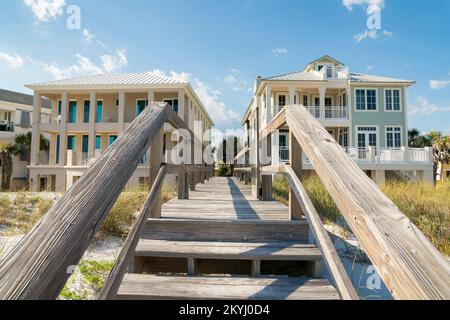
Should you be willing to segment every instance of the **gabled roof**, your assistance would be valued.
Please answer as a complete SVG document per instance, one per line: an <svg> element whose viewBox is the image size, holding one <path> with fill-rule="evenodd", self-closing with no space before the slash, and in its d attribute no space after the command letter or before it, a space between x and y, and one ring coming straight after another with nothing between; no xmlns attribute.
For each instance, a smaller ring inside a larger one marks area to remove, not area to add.
<svg viewBox="0 0 450 320"><path fill-rule="evenodd" d="M411 80L406 80L388 77L378 76L359 73L350 73L350 80L351 82L364 83L408 83L412 84L416 82Z"/></svg>
<svg viewBox="0 0 450 320"><path fill-rule="evenodd" d="M345 64L335 59L328 55L324 55L324 56L309 63L308 62L308 66L315 63L319 61L325 60L329 60L334 62L340 65L345 65Z"/></svg>
<svg viewBox="0 0 450 320"><path fill-rule="evenodd" d="M317 75L312 73L308 73L300 71L301 72L297 72L281 75L271 77L262 79L264 81L324 81L321 77Z"/></svg>
<svg viewBox="0 0 450 320"><path fill-rule="evenodd" d="M0 101L2 101L19 104L24 105L33 106L33 96L31 95L26 94L7 90L1 89L0 90ZM42 103L42 107L50 109L51 107L51 101L47 99L43 99Z"/></svg>
<svg viewBox="0 0 450 320"><path fill-rule="evenodd" d="M123 85L166 85L187 84L188 82L181 81L173 78L153 73L148 72L146 73L117 73L101 74L81 77L77 78L67 79L45 82L26 85L26 87L32 89L36 87L80 86Z"/></svg>

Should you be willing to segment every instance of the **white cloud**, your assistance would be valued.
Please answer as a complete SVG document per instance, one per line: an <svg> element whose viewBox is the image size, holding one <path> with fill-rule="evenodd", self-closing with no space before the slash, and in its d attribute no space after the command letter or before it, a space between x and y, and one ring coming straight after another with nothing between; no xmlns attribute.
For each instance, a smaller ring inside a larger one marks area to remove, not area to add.
<svg viewBox="0 0 450 320"><path fill-rule="evenodd" d="M174 71L170 71L168 74L161 70L156 69L151 72L161 75L169 76L175 79L190 82L190 83L209 114L219 128L228 128L235 127L237 123L239 123L241 119L240 115L236 112L232 110L222 102L220 98L221 94L220 90L215 90L197 78L193 77L192 74L185 72L178 73Z"/></svg>
<svg viewBox="0 0 450 320"><path fill-rule="evenodd" d="M346 6L349 11L353 11L353 6L357 5L358 6L367 6L367 14L372 14L376 12L381 10L384 6L384 0L343 0L343 5Z"/></svg>
<svg viewBox="0 0 450 320"><path fill-rule="evenodd" d="M439 107L436 105L430 102L426 97L422 96L418 96L417 99L417 104L413 105L409 110L408 115L412 117L412 116L421 115L431 115L435 113L446 112L450 112L450 107Z"/></svg>
<svg viewBox="0 0 450 320"><path fill-rule="evenodd" d="M92 42L90 41L96 37L90 32L91 31L87 29L83 29L83 33L84 39L88 42Z"/></svg>
<svg viewBox="0 0 450 320"><path fill-rule="evenodd" d="M7 63L8 66L12 68L19 68L23 66L25 62L25 61L22 57L17 54L12 55L2 52L0 52L0 60L2 60Z"/></svg>
<svg viewBox="0 0 450 320"><path fill-rule="evenodd" d="M118 49L115 55L111 55L107 54L101 56L102 64L104 70L108 73L116 71L127 65L128 65L128 60L126 54L126 50L122 49Z"/></svg>
<svg viewBox="0 0 450 320"><path fill-rule="evenodd" d="M237 82L237 78L233 75L230 74L230 75L225 76L224 78L224 82L228 84L233 84Z"/></svg>
<svg viewBox="0 0 450 320"><path fill-rule="evenodd" d="M39 21L47 22L51 19L55 19L63 14L63 9L66 4L65 0L24 0L25 5L28 6Z"/></svg>
<svg viewBox="0 0 450 320"><path fill-rule="evenodd" d="M366 30L362 33L358 34L354 36L355 41L359 43L360 42L368 38L370 39L374 39L378 38L378 35L377 30L368 31L370 30Z"/></svg>
<svg viewBox="0 0 450 320"><path fill-rule="evenodd" d="M76 55L77 62L72 65L64 67L56 63L51 63L39 62L29 59L30 61L39 66L46 72L52 75L56 79L62 79L83 76L113 72L117 71L128 64L128 61L126 55L126 50L117 50L116 55L103 55L99 58L102 62L101 66L97 65L88 58L80 54Z"/></svg>
<svg viewBox="0 0 450 320"><path fill-rule="evenodd" d="M430 88L434 90L443 89L444 89L450 86L450 80L430 80L429 83ZM450 76L450 73L449 74Z"/></svg>
<svg viewBox="0 0 450 320"><path fill-rule="evenodd" d="M385 30L383 30L383 36L389 38L393 36L393 32Z"/></svg>
<svg viewBox="0 0 450 320"><path fill-rule="evenodd" d="M288 52L286 48L274 48L272 51L272 52L274 56L278 57L282 55L286 55Z"/></svg>

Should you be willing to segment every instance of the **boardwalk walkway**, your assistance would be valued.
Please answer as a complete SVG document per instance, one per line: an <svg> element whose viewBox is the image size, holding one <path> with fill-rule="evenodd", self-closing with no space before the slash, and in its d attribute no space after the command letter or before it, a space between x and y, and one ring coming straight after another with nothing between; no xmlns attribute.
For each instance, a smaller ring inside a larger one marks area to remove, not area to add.
<svg viewBox="0 0 450 320"><path fill-rule="evenodd" d="M189 200L174 199L162 206L162 218L149 220L136 248L133 273L126 273L118 293L117 299L339 299L338 291L326 280L316 278L322 257L320 251L312 244L308 243L308 224L304 221L288 221L288 207L276 201L259 201L252 196L250 187L233 178L214 178L190 192Z"/></svg>

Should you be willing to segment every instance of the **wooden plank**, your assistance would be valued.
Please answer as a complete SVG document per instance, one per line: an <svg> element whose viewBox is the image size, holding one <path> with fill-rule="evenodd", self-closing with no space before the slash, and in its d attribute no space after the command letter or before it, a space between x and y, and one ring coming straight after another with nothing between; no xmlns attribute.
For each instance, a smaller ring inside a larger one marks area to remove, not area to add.
<svg viewBox="0 0 450 320"><path fill-rule="evenodd" d="M127 274L122 285L119 290L117 299L164 299L203 300L207 299L242 300L338 300L339 296L334 288L325 280L302 278L273 277L269 278L218 277L169 277L133 274Z"/></svg>
<svg viewBox="0 0 450 320"><path fill-rule="evenodd" d="M450 299L450 267L444 256L440 253L420 231L395 205L377 186L348 156L333 138L325 129L305 108L288 106L286 118L290 129L294 134L327 189L373 264L395 298L400 299Z"/></svg>
<svg viewBox="0 0 450 320"><path fill-rule="evenodd" d="M310 229L313 234L317 244L321 251L324 257L324 260L332 278L334 284L340 295L343 300L359 300L359 297L353 286L352 282L349 278L338 254L326 230L323 226L322 222L310 198L293 169L289 166L286 166L286 171L291 187L291 189L297 198L308 221Z"/></svg>
<svg viewBox="0 0 450 320"><path fill-rule="evenodd" d="M163 240L141 239L136 248L135 255L143 257L191 258L198 259L256 260L281 261L317 261L322 259L322 255L316 246L308 244L303 244L296 242L277 242L273 243L267 242L256 243L246 242L228 242L206 241L183 241Z"/></svg>
<svg viewBox="0 0 450 320"><path fill-rule="evenodd" d="M116 264L106 280L99 298L100 300L113 299L117 292L119 285L122 280L129 262L133 255L134 250L139 242L139 237L145 227L147 219L151 216L153 212L152 207L160 203L156 200L160 199L162 187L166 173L166 167L162 166L159 171L158 175L155 179L148 197L144 206L137 218L122 248L117 260ZM137 260L135 264L135 272L142 270L142 261Z"/></svg>
<svg viewBox="0 0 450 320"><path fill-rule="evenodd" d="M265 138L270 134L282 127L285 126L286 122L286 110L285 108L279 112L271 121L271 122L267 124L265 128L262 128L260 136L260 140Z"/></svg>
<svg viewBox="0 0 450 320"><path fill-rule="evenodd" d="M247 147L249 146L245 146L237 155L237 156L233 159L237 161L238 160L244 156L247 154L245 153L247 153L251 150Z"/></svg>
<svg viewBox="0 0 450 320"><path fill-rule="evenodd" d="M0 299L23 299L28 300L41 299L46 300L55 299L63 288L70 275L67 271L77 265L91 241L125 186L134 172L146 151L164 123L167 111L171 108L166 104L152 103L106 151L64 195L37 224L0 263Z"/></svg>
<svg viewBox="0 0 450 320"><path fill-rule="evenodd" d="M167 239L175 241L229 241L264 242L295 241L302 243L307 243L308 237L308 226L306 221L291 222L287 221L272 221L236 220L232 221L220 220L199 220L167 219L149 219L147 226L143 233L142 239L168 240Z"/></svg>

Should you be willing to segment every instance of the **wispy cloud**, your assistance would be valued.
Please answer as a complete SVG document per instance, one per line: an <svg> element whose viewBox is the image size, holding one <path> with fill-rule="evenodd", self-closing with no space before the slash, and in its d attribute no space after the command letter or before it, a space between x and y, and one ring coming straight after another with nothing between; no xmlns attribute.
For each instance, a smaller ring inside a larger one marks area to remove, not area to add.
<svg viewBox="0 0 450 320"><path fill-rule="evenodd" d="M276 48L272 49L272 54L276 57L278 57L282 55L286 55L288 52L289 51L285 48Z"/></svg>
<svg viewBox="0 0 450 320"><path fill-rule="evenodd" d="M429 83L430 88L434 90L443 89L444 89L450 86L450 79L446 79L444 80L430 80ZM450 77L450 72L449 75Z"/></svg>
<svg viewBox="0 0 450 320"><path fill-rule="evenodd" d="M83 29L83 35L84 39L88 42L92 42L90 41L95 38L95 34L94 36L89 29Z"/></svg>
<svg viewBox="0 0 450 320"><path fill-rule="evenodd" d="M450 106L448 107L440 107L433 103L429 101L426 97L422 96L418 96L417 99L417 103L413 104L409 109L408 115L412 117L418 115L431 115L436 113L449 112L450 112Z"/></svg>
<svg viewBox="0 0 450 320"><path fill-rule="evenodd" d="M354 38L357 43L367 39L390 38L394 36L393 32L386 30L381 30L381 12L385 5L385 0L342 0L342 4L350 11L353 11L354 6L360 6L364 8L366 12L367 18L367 28L362 32L355 35Z"/></svg>
<svg viewBox="0 0 450 320"><path fill-rule="evenodd" d="M190 82L206 109L218 127L223 128L236 127L236 124L239 124L241 118L239 114L227 106L221 99L221 91L213 89L212 87L195 77L191 73L185 72L180 72L171 71L167 73L158 69L156 69L151 72L162 75L169 76L175 79Z"/></svg>
<svg viewBox="0 0 450 320"><path fill-rule="evenodd" d="M42 22L46 22L51 19L55 19L63 14L63 9L66 4L65 0L24 0L24 4L31 9L33 13L38 20Z"/></svg>
<svg viewBox="0 0 450 320"><path fill-rule="evenodd" d="M68 66L62 66L57 63L48 63L39 61L29 58L30 62L40 67L45 72L51 75L56 79L60 79L106 73L115 72L119 71L120 69L128 64L125 49L118 49L115 54L105 54L99 57L101 64L96 64L89 58L80 54L76 54L76 63Z"/></svg>
<svg viewBox="0 0 450 320"><path fill-rule="evenodd" d="M18 68L22 67L25 63L25 61L20 55L16 54L12 55L7 53L1 52L0 53L0 60L6 62L6 63L9 67L17 69Z"/></svg>

